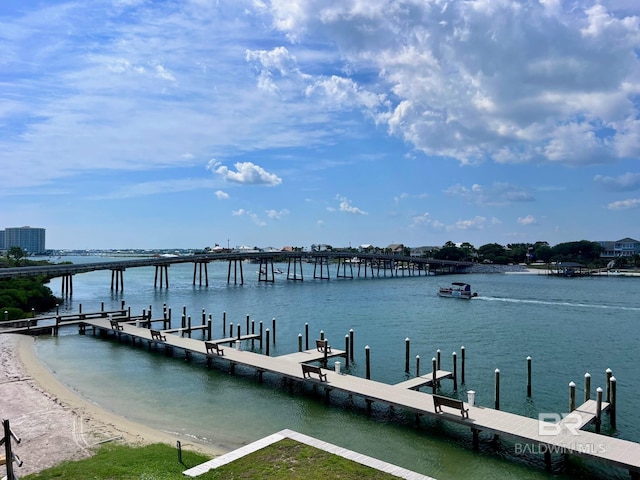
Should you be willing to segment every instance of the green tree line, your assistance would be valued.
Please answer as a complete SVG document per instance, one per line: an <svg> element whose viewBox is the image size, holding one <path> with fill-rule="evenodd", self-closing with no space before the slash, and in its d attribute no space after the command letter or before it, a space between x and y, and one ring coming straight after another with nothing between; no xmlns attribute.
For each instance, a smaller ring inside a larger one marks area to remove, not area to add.
<svg viewBox="0 0 640 480"><path fill-rule="evenodd" d="M33 312L41 313L53 309L57 304L61 303L61 299L54 296L50 288L46 285L50 280L42 275L38 277L21 277L9 279L0 279L0 320L8 319L13 320L28 317ZM35 262L28 260L26 253L19 247L11 247L7 253L7 256L0 259L0 267L17 267L42 264L47 262Z"/></svg>

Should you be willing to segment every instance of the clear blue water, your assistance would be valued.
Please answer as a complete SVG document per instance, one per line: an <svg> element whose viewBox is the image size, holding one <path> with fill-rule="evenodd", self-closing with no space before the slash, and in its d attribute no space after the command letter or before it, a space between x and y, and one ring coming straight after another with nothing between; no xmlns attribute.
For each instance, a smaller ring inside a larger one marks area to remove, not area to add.
<svg viewBox="0 0 640 480"><path fill-rule="evenodd" d="M227 263L209 264L209 287L192 286L193 264L174 265L169 269L170 289L153 288L154 267L126 270L124 293L110 292L110 271L75 275L73 298L60 307L62 311L98 310L102 301L107 309L118 308L123 299L135 315L152 306L155 318L161 315L163 304L171 308L176 325L185 306L195 325L200 322L202 309L213 316L215 337L222 337L222 311L227 313L227 322L245 324L247 315L269 328L275 316L277 323L277 341L270 355L297 352L298 337L308 322L312 341L322 329L332 345L342 349L350 328L355 332L355 361L348 373L364 377L364 346L370 346L372 379L395 384L410 377L405 373L405 337L411 340L411 372L415 375L415 355L421 358L421 374L431 370L431 359L440 349L443 369L451 369L452 352L457 352L460 370L460 346L466 347L465 383L454 393L451 382L442 383L442 393L466 398L466 390L476 390L476 404L493 407L494 369L501 369L501 409L535 418L539 412L567 412L570 380L577 384L577 398L583 399L584 372L592 374L592 399L597 386L605 387L606 369L611 367L618 384L617 432L606 432L634 442L640 441L640 423L633 408L640 393L640 370L636 367L640 332L639 279L618 277L571 279L519 274L479 274L459 276L313 280L313 265L305 265L304 282L287 281L285 275L278 275L274 284L257 282L257 265L244 265L245 285L226 285ZM92 402L143 424L229 449L235 448L284 428L290 428L440 479L467 478L553 478L592 474L597 478L628 478L628 473L577 460L570 464L581 469L566 472L560 459L554 459L554 472L546 473L542 456L514 454L514 445L503 439L496 444L481 436L480 452L471 450L471 434L465 429L428 420L416 431L413 416L377 404L372 418L367 417L362 400L336 398L330 407L311 392L285 389L278 379L265 377L263 385L257 382L255 372L239 369L234 377L219 369L207 369L202 358L187 364L179 353L173 357L93 335L81 336L69 327L58 337L40 337L36 343L39 356L61 380ZM437 288L456 280L468 281L480 295L471 301L438 298ZM533 396L526 397L526 356L533 358ZM60 294L60 279L51 282L53 293ZM76 262L95 258L73 258Z"/></svg>

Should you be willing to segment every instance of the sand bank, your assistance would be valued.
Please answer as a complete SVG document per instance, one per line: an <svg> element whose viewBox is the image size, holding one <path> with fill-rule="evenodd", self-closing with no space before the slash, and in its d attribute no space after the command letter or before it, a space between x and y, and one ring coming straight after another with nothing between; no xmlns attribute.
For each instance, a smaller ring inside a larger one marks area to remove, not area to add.
<svg viewBox="0 0 640 480"><path fill-rule="evenodd" d="M175 446L177 439L181 441L183 448L200 451L211 456L216 456L226 452L207 445L193 443L191 439L183 438L139 424L97 406L62 384L42 363L35 353L34 338L3 333L0 338L0 416L4 419L9 419L13 431L22 441L13 450L23 462L23 466L14 470L20 476L48 468L63 461L89 457L97 445L106 441L113 441L136 445L160 442Z"/></svg>

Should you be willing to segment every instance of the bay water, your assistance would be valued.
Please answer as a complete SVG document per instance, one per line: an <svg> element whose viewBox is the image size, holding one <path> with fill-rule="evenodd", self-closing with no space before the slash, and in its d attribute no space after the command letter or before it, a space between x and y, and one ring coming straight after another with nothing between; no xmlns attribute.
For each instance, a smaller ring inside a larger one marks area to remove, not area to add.
<svg viewBox="0 0 640 480"><path fill-rule="evenodd" d="M461 346L466 347L465 380L456 393L450 380L443 381L440 393L466 400L468 389L476 391L476 404L494 408L494 369L500 369L500 409L535 418L542 412L563 413L569 410L569 381L577 384L577 405L582 402L585 372L592 374L591 398L595 398L595 387L606 387L606 369L610 367L617 380L617 431L612 432L605 417L604 433L640 443L640 421L635 409L640 395L640 370L638 364L640 321L639 278L619 277L560 278L539 274L476 274L420 277L412 276L336 279L334 266L331 280L313 280L313 265L304 264L304 282L287 280L285 275L276 275L274 283L258 282L257 265L244 264L245 285L227 284L227 262L209 263L209 287L193 285L193 264L173 264L169 269L169 288L154 288L154 267L130 268L124 274L124 292L110 291L110 270L74 275L73 297L60 306L60 312L76 312L81 304L84 312L118 308L123 300L135 315L150 307L159 319L164 305L172 309L173 326L179 326L183 307L198 325L203 311L212 315L214 338L223 337L222 314L226 311L227 325L240 323L244 332L247 316L269 329L276 318L276 343L270 347L272 357L298 350L298 336L308 322L311 342L323 332L331 345L343 350L346 336L353 328L355 360L347 373L365 377L365 345L371 350L371 379L392 384L416 375L416 356L420 356L420 374L431 372L431 360L440 349L443 370L452 370L452 352L457 353L460 374ZM238 368L232 377L224 367L208 369L203 358L187 363L180 352L168 357L159 349L153 351L93 335L79 336L75 328L64 328L58 337L39 336L35 345L39 356L61 381L93 403L128 418L193 441L233 449L286 427L439 479L477 478L628 478L628 473L576 458L567 463L554 456L554 471L545 473L542 455L524 452L508 440L493 441L481 434L479 451L473 451L469 430L425 418L416 430L413 415L375 403L371 418L366 415L364 400L334 397L328 406L320 396L296 386L292 392L277 378L267 376L260 384L254 371ZM437 289L454 281L468 282L478 294L471 302L437 297ZM533 357L532 397L526 395L527 356ZM64 257L76 263L112 259L107 257ZM410 374L405 373L405 339L410 339ZM59 278L49 284L56 296L62 294ZM286 265L275 265L286 272Z"/></svg>

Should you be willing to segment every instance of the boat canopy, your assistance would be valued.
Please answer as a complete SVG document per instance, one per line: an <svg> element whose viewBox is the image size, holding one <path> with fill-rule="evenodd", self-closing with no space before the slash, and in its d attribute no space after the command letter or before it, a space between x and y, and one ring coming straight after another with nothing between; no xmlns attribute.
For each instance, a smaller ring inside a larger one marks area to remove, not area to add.
<svg viewBox="0 0 640 480"><path fill-rule="evenodd" d="M453 285L461 287L464 287L465 292L466 291L470 291L471 289L470 285L466 283L460 282L452 282L452 286Z"/></svg>

